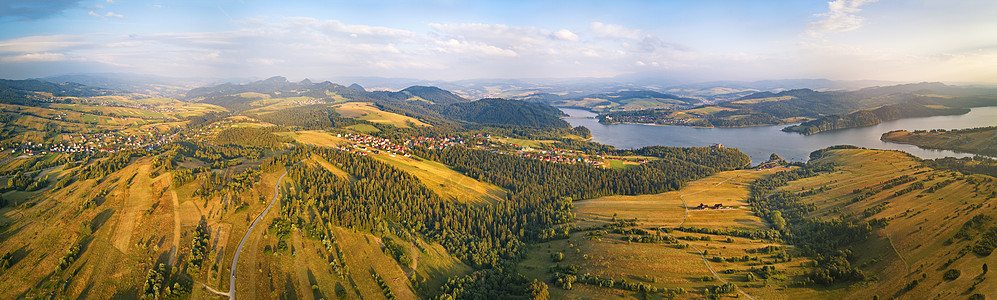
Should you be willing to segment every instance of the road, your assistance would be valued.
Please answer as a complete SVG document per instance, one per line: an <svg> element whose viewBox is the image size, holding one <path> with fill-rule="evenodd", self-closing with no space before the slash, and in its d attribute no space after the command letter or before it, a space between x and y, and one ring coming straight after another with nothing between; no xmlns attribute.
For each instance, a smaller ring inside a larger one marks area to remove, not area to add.
<svg viewBox="0 0 997 300"><path fill-rule="evenodd" d="M241 252L252 231L262 218L266 215L277 200L279 196L279 189L283 179L287 174L287 170L280 177L274 189L274 196L271 202L261 214L254 220L239 244L234 256L231 269L230 288L228 295L230 300L235 300L237 263Z"/></svg>
<svg viewBox="0 0 997 300"><path fill-rule="evenodd" d="M712 189L737 177L738 176L733 176L726 179L709 188L700 191L682 195L680 195L680 199L682 200L683 206L685 209L685 214L682 221L678 226L682 226L686 222L689 212L688 205L683 197L708 191ZM703 260L705 264L713 275L717 279L725 284L730 283L727 281L717 274L710 264L708 259L705 256L704 252L697 247L686 242L679 240L697 251ZM757 300L745 292L735 285L736 290L741 294L750 299ZM667 233L665 234L673 238L675 238Z"/></svg>

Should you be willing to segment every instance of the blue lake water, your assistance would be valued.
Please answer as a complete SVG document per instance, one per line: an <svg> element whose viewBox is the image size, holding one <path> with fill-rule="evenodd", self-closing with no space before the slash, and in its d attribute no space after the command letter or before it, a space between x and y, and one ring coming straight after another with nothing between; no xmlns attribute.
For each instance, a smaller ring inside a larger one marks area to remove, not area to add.
<svg viewBox="0 0 997 300"><path fill-rule="evenodd" d="M663 126L632 124L619 124L607 125L601 124L594 118L596 114L585 110L561 108L561 110L573 117L564 119L574 126L584 126L591 130L593 141L614 146L618 148L637 148L652 145L677 146L683 147L704 146L719 143L727 147L739 148L743 152L751 157L753 164L767 160L770 154L777 153L783 158L792 161L807 161L810 152L835 145L849 145L877 149L900 150L922 158L965 157L973 155L945 150L922 149L912 145L889 143L880 140L881 134L894 130L956 129L989 126L997 126L997 107L980 107L962 115L904 119L886 122L873 126L826 132L807 136L795 133L781 132L782 128L788 125L735 128L697 128L681 126Z"/></svg>

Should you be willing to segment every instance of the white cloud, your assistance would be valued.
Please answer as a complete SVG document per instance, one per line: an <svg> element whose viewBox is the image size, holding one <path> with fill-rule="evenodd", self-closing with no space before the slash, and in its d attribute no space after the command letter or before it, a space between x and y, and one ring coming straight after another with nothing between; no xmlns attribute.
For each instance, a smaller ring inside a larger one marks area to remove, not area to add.
<svg viewBox="0 0 997 300"><path fill-rule="evenodd" d="M689 47L684 46L674 43L668 42L652 34L647 33L642 30L628 28L621 25L613 24L607 24L599 22L594 22L590 24L590 29L595 36L605 39L619 41L621 46L625 49L631 52L639 52L648 53L658 51L662 49L684 51L692 51Z"/></svg>
<svg viewBox="0 0 997 300"><path fill-rule="evenodd" d="M599 22L594 22L590 24L590 30L598 37L614 39L637 40L643 39L649 36L649 35L638 29L633 29L627 28L621 25L611 24L606 24Z"/></svg>
<svg viewBox="0 0 997 300"><path fill-rule="evenodd" d="M101 16L93 11L89 11L88 14L88 15L96 17L101 18Z"/></svg>
<svg viewBox="0 0 997 300"><path fill-rule="evenodd" d="M437 50L444 53L449 53L470 54L478 56L514 57L520 55L514 51L497 47L479 42L460 41L455 39L450 39L445 41L438 41L435 43L439 46Z"/></svg>
<svg viewBox="0 0 997 300"><path fill-rule="evenodd" d="M339 33L349 35L381 37L410 37L415 35L415 33L405 30L377 26L361 25L345 24L337 20L326 20L324 21L313 18L299 17L288 18L286 23L281 25L286 29L301 29L316 30L327 33Z"/></svg>
<svg viewBox="0 0 997 300"><path fill-rule="evenodd" d="M579 41L579 36L576 34L566 29L562 29L562 30L555 31L552 35L553 38L560 40L571 41L575 42Z"/></svg>
<svg viewBox="0 0 997 300"><path fill-rule="evenodd" d="M247 62L264 65L274 65L278 64L283 63L286 61L282 59L278 59L256 58L252 58L247 60Z"/></svg>
<svg viewBox="0 0 997 300"><path fill-rule="evenodd" d="M662 69L693 68L712 58L684 50L651 34L617 25L596 25L594 30L573 31L565 29L552 30L543 28L510 26L503 24L429 24L430 32L422 33L394 28L309 18L284 18L280 19L249 19L235 22L237 29L226 31L115 35L99 34L72 36L40 36L0 41L0 55L7 64L15 62L75 60L121 72L154 73L172 76L260 76L279 75L316 78L340 75L364 75L396 77L408 76L425 78L518 77L609 76L633 71L637 62L642 62L645 69Z"/></svg>
<svg viewBox="0 0 997 300"><path fill-rule="evenodd" d="M26 53L49 52L82 47L91 45L91 43L84 41L81 37L66 35L51 35L47 36L32 36L0 41L0 53Z"/></svg>
<svg viewBox="0 0 997 300"><path fill-rule="evenodd" d="M441 24L432 23L428 25L447 38L455 38L480 42L505 48L518 48L525 49L540 46L551 42L551 32L547 30L541 30L534 27L526 27L510 26L503 24L483 24L479 23Z"/></svg>
<svg viewBox="0 0 997 300"><path fill-rule="evenodd" d="M645 61L650 68L653 62L666 62L676 58L677 47L653 35L616 25L597 26L601 31L597 34L591 30L551 29L480 23L428 24L429 32L423 33L389 27L345 23L341 21L310 18L258 18L233 21L237 29L226 31L192 32L115 35L103 34L68 36L39 36L0 41L0 56L8 56L5 61L79 58L114 70L182 76L239 76L249 74L319 77L332 75L425 76L418 71L432 72L437 77L465 77L526 76L568 76L613 75L629 71L635 61ZM34 53L52 53L48 55L15 57ZM95 16L108 19L105 11ZM610 38L607 30L616 30ZM658 64L663 67L677 64Z"/></svg>
<svg viewBox="0 0 997 300"><path fill-rule="evenodd" d="M108 12L104 15L107 17L112 17L122 19L126 16L112 12Z"/></svg>
<svg viewBox="0 0 997 300"><path fill-rule="evenodd" d="M875 2L878 0L835 0L828 3L828 12L818 14L814 15L823 19L808 24L808 28L807 32L810 36L819 37L826 33L843 32L855 30L861 28L865 19L857 14L862 11L861 7L866 4Z"/></svg>
<svg viewBox="0 0 997 300"><path fill-rule="evenodd" d="M65 55L61 53L52 53L44 52L42 53L32 53L20 55L12 56L7 56L0 58L0 61L7 62L49 62L62 61L73 60Z"/></svg>

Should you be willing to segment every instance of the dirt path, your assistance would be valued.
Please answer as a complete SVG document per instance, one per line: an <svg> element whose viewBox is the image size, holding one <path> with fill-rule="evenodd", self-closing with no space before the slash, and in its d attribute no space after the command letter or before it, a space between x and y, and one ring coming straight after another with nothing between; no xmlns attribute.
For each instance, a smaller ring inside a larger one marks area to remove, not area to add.
<svg viewBox="0 0 997 300"><path fill-rule="evenodd" d="M202 283L198 283L205 289L206 289L212 293L222 296L229 296L229 294L216 290L209 286Z"/></svg>
<svg viewBox="0 0 997 300"><path fill-rule="evenodd" d="M906 269L907 274L904 276L909 276L910 274L910 267L908 263L895 246L892 239L887 231L883 227L882 231L883 230L884 235L889 242L891 247L896 255L899 257L904 264Z"/></svg>
<svg viewBox="0 0 997 300"><path fill-rule="evenodd" d="M680 195L685 211L682 222L677 226L682 226L687 220L689 212L688 206L684 198L686 196L702 193L710 190L737 177L736 175L722 181L711 187L700 191L682 195ZM716 279L725 284L730 283L716 273L705 256L704 252L697 247L686 242L682 241L682 242L696 250L701 257L704 263ZM745 292L735 285L734 285L738 292L748 298L753 300L757 300ZM669 234L665 233L670 237L675 238Z"/></svg>
<svg viewBox="0 0 997 300"><path fill-rule="evenodd" d="M178 197L175 190L173 189L171 184L170 193L172 198L174 226L173 231L173 247L171 251L169 262L171 266L176 266L177 253L179 249L180 245L181 224L180 217L180 207Z"/></svg>

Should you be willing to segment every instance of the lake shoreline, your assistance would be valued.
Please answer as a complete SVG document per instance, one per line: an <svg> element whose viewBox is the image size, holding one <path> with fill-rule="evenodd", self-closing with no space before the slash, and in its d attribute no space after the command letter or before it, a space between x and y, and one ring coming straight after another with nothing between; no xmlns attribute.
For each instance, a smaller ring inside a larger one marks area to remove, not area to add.
<svg viewBox="0 0 997 300"><path fill-rule="evenodd" d="M594 112L583 110L559 108L573 118L564 119L573 126L586 126L592 134L592 141L613 146L621 149L636 148L653 145L684 147L700 147L718 144L738 149L750 156L753 162L765 161L771 153L776 153L790 161L806 162L810 152L835 145L852 145L865 148L903 151L924 159L947 157L968 157L973 155L947 150L926 149L911 145L893 143L880 140L882 133L894 130L955 129L997 125L997 107L982 107L973 109L970 113L961 115L903 119L885 122L871 126L838 130L809 135L781 131L783 125L752 126L732 128L700 128L680 125L632 124L623 123L610 125L599 123Z"/></svg>

